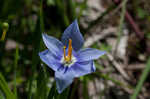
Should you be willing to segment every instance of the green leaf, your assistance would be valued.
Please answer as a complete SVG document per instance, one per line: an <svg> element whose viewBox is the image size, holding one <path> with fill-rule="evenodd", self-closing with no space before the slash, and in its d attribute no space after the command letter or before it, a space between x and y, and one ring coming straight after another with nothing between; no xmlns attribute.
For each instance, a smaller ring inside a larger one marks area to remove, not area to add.
<svg viewBox="0 0 150 99"><path fill-rule="evenodd" d="M143 19L148 16L148 13L143 9L142 8L138 8L137 11L137 15L138 13L139 18Z"/></svg>
<svg viewBox="0 0 150 99"><path fill-rule="evenodd" d="M83 95L84 99L90 99L89 96L88 91L88 87L87 89L88 85L88 83L87 79L88 81L87 77L84 77L83 84Z"/></svg>
<svg viewBox="0 0 150 99"><path fill-rule="evenodd" d="M57 95L57 99L68 99L68 98L70 87L69 87L65 89L62 93Z"/></svg>
<svg viewBox="0 0 150 99"><path fill-rule="evenodd" d="M48 89L47 83L48 81L45 70L44 65L42 66L44 67L41 66L39 74L41 75L38 75L37 80L37 86L36 90L35 99L46 99L47 95Z"/></svg>
<svg viewBox="0 0 150 99"><path fill-rule="evenodd" d="M0 88L5 95L7 99L15 99L15 98L13 94L9 88L7 83L4 78L2 74L0 72Z"/></svg>
<svg viewBox="0 0 150 99"><path fill-rule="evenodd" d="M54 81L52 85L52 86L49 92L48 97L47 99L53 99L55 95L56 91L56 85Z"/></svg>

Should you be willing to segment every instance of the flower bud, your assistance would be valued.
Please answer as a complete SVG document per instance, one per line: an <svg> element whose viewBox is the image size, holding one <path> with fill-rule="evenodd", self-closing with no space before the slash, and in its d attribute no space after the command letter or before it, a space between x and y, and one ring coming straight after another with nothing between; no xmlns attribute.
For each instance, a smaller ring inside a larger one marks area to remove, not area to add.
<svg viewBox="0 0 150 99"><path fill-rule="evenodd" d="M2 25L3 33L1 39L1 41L4 41L5 37L9 27L9 24L6 22L5 21Z"/></svg>
<svg viewBox="0 0 150 99"><path fill-rule="evenodd" d="M9 27L9 24L6 22L5 22L2 24L3 30L7 31Z"/></svg>

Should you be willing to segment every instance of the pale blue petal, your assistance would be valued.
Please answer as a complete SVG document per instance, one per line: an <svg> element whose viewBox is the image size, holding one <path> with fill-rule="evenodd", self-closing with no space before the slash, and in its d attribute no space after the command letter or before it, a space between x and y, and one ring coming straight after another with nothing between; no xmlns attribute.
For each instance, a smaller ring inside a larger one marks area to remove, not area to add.
<svg viewBox="0 0 150 99"><path fill-rule="evenodd" d="M95 72L96 70L96 68L93 60L92 71Z"/></svg>
<svg viewBox="0 0 150 99"><path fill-rule="evenodd" d="M88 61L96 59L98 59L98 58L106 53L105 51L101 51L96 49L90 48L85 48L87 49L80 50L77 54L77 58L79 62Z"/></svg>
<svg viewBox="0 0 150 99"><path fill-rule="evenodd" d="M88 61L86 62L78 62L76 63L72 66L71 67L73 74L74 72L75 77L78 77L83 76L90 73L95 72L95 68L94 63L93 61Z"/></svg>
<svg viewBox="0 0 150 99"><path fill-rule="evenodd" d="M68 70L65 72L61 72L61 71L59 72L55 72L55 74L56 86L58 93L62 93L62 91L63 91L73 82L74 76L72 71Z"/></svg>
<svg viewBox="0 0 150 99"><path fill-rule="evenodd" d="M75 51L77 51L83 46L84 40L82 34L80 32L77 21L76 19L64 32L61 41L62 39L63 44L67 46L69 41L67 40L72 39L72 46Z"/></svg>
<svg viewBox="0 0 150 99"><path fill-rule="evenodd" d="M40 58L44 63L48 65L48 67L49 67L55 71L59 70L58 69L58 67L59 69L62 64L60 63L60 59L61 58L57 57L48 50L46 50L44 51L39 53Z"/></svg>
<svg viewBox="0 0 150 99"><path fill-rule="evenodd" d="M53 54L57 56L58 55L60 54L58 53L63 53L63 45L60 41L55 38L51 36L49 36L46 34L42 34L43 40L46 46Z"/></svg>

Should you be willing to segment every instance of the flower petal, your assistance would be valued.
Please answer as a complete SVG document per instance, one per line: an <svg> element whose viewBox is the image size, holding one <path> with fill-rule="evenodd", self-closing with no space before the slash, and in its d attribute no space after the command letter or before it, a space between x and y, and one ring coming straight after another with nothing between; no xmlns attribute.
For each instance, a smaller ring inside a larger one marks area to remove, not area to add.
<svg viewBox="0 0 150 99"><path fill-rule="evenodd" d="M75 51L78 51L83 45L84 40L82 34L80 32L77 21L76 19L69 27L65 30L61 39L63 43L63 44L67 46L70 38L71 40L72 38L72 46Z"/></svg>
<svg viewBox="0 0 150 99"><path fill-rule="evenodd" d="M101 51L96 49L90 48L85 48L87 49L80 50L77 54L77 58L79 62L87 61L97 59L101 56L105 54L106 52L105 51Z"/></svg>
<svg viewBox="0 0 150 99"><path fill-rule="evenodd" d="M45 51L39 53L39 55L41 59L44 63L48 65L48 67L49 67L55 71L59 70L58 69L61 65L60 61L59 63L60 58L55 56L55 55L52 54L49 50L45 50Z"/></svg>
<svg viewBox="0 0 150 99"><path fill-rule="evenodd" d="M63 89L66 89L73 81L74 77L72 73L74 73L68 70L64 73L65 72L55 72L56 88L57 86L58 93L63 93L61 92L65 90Z"/></svg>
<svg viewBox="0 0 150 99"><path fill-rule="evenodd" d="M83 76L90 73L95 72L95 70L94 61L88 61L84 62L78 62L74 64L71 68L76 78L77 77Z"/></svg>
<svg viewBox="0 0 150 99"><path fill-rule="evenodd" d="M48 49L55 55L57 56L59 52L60 53L64 53L62 52L63 50L63 45L60 41L55 38L51 36L49 36L46 34L42 34L43 40Z"/></svg>

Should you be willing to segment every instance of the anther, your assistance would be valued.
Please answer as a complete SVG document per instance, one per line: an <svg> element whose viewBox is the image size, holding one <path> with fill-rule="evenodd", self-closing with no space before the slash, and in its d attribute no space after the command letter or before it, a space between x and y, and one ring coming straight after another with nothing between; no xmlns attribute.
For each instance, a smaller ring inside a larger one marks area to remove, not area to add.
<svg viewBox="0 0 150 99"><path fill-rule="evenodd" d="M72 56L72 41L73 40L69 39L69 45L68 50L68 54L69 62L71 60Z"/></svg>

